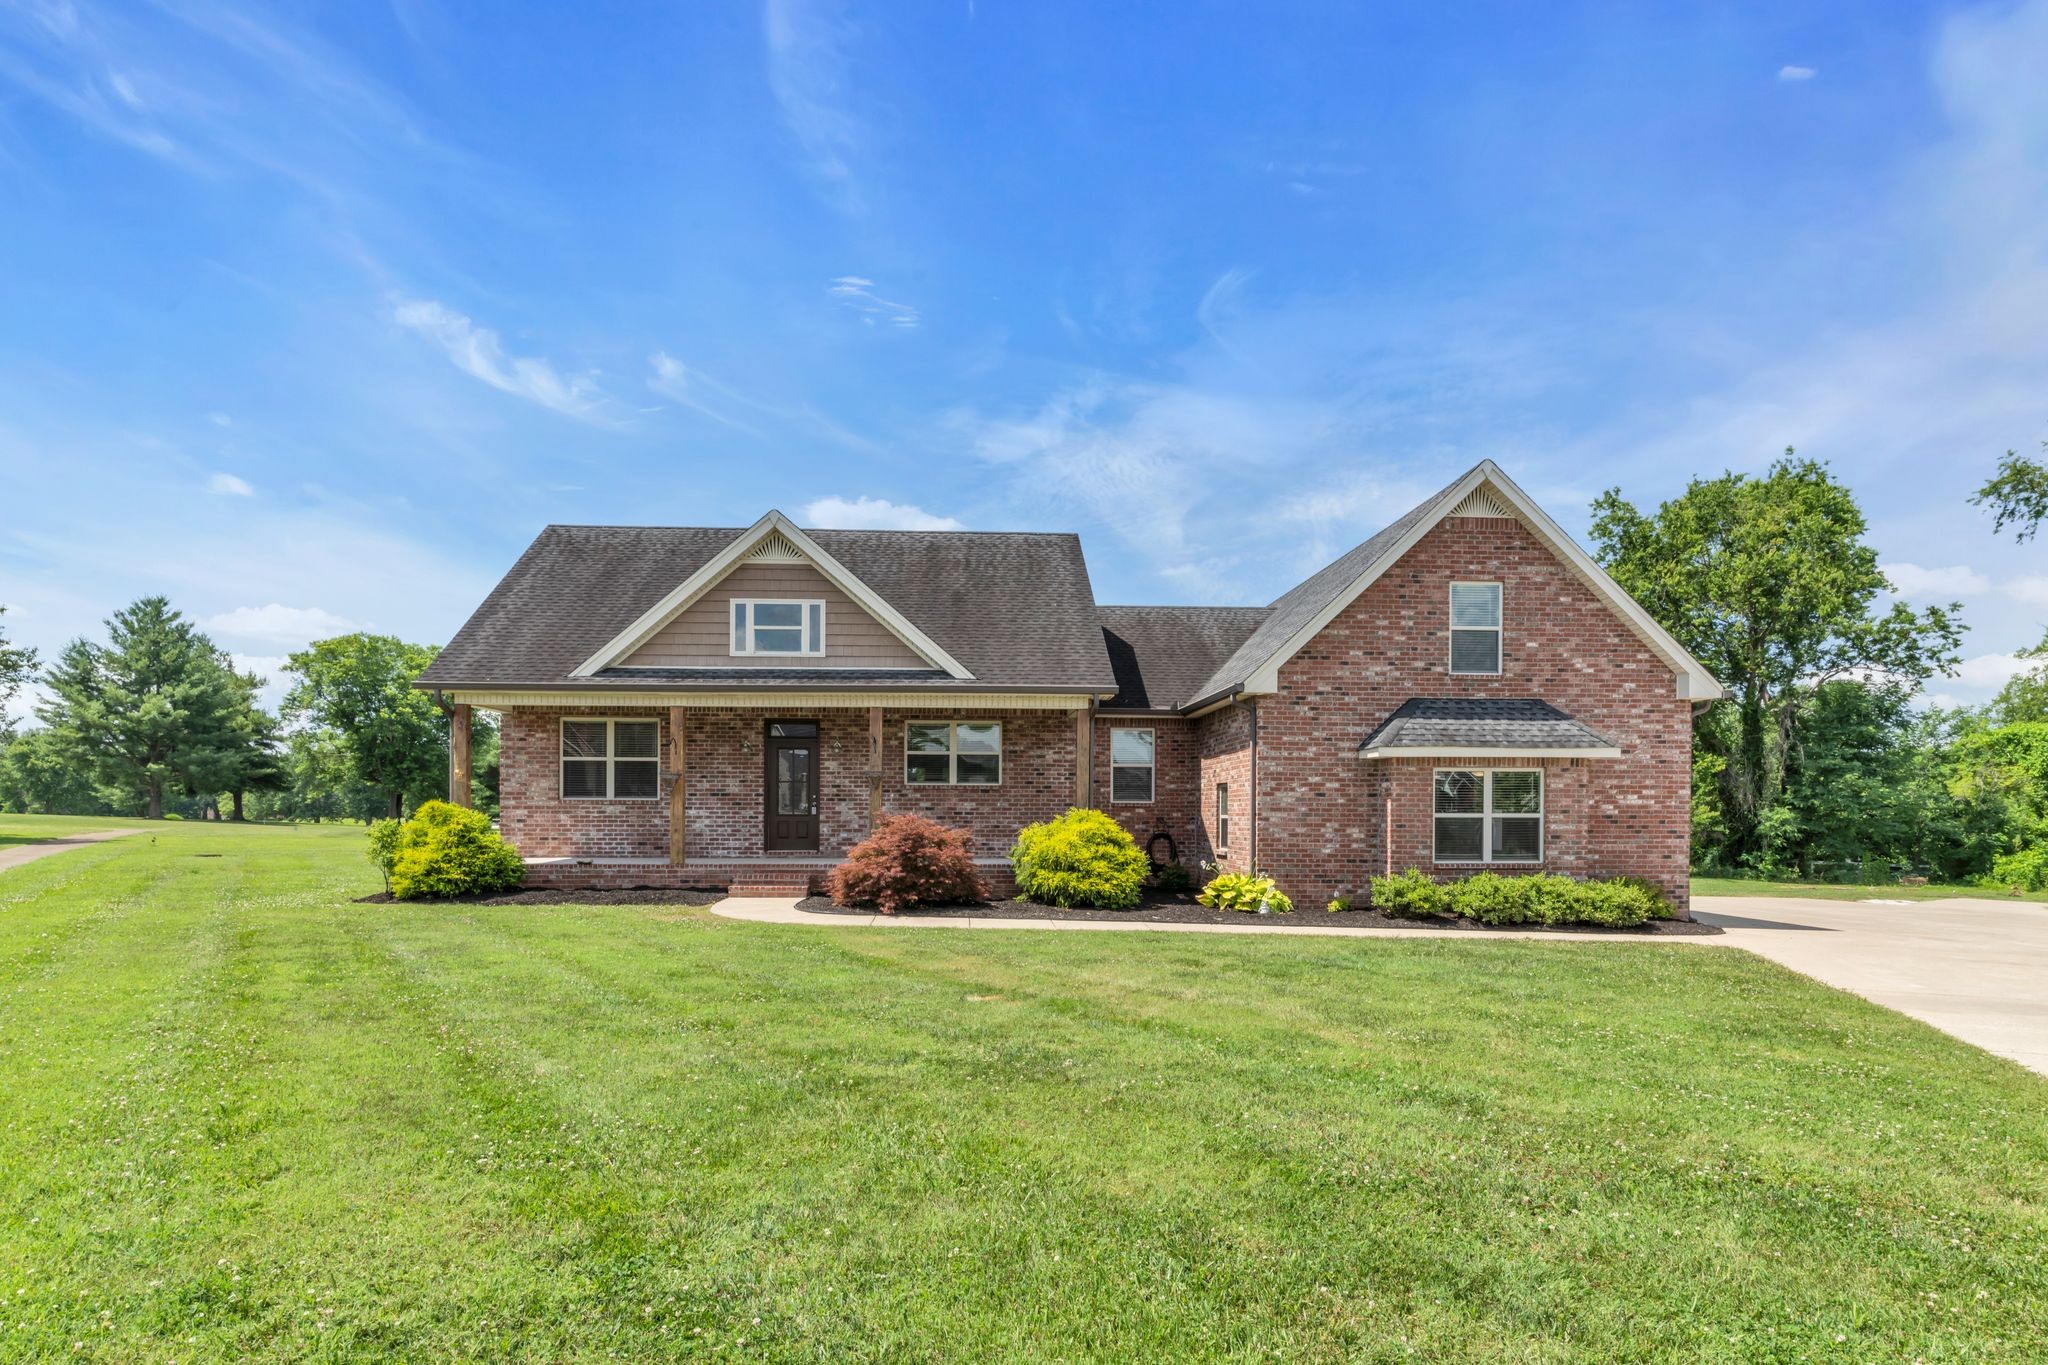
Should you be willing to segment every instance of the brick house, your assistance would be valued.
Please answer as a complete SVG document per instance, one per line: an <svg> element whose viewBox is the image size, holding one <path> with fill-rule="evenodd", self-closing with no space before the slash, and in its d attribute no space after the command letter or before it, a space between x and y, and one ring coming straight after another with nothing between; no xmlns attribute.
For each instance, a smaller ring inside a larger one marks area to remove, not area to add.
<svg viewBox="0 0 2048 1365"><path fill-rule="evenodd" d="M419 680L453 708L452 791L468 793L468 718L478 706L501 716L501 829L529 861L529 883L570 886L703 885L796 893L813 886L884 812L914 811L972 831L976 854L1000 886L1016 829L1078 804L1107 810L1159 859L1264 872L1305 905L1362 891L1369 876L1416 867L1446 878L1483 869L1649 877L1686 905L1692 709L1722 695L1718 684L1492 463L1486 461L1266 607L1121 607L1096 604L1078 539L1070 534L802 530L774 511L748 529L549 526Z"/></svg>

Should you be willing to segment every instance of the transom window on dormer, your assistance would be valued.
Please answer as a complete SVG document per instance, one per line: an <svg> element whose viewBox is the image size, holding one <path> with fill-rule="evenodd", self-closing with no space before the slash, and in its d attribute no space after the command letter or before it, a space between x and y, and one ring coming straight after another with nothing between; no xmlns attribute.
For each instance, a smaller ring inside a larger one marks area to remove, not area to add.
<svg viewBox="0 0 2048 1365"><path fill-rule="evenodd" d="M731 653L735 656L772 655L819 656L825 653L825 603L820 600L733 599L731 603Z"/></svg>
<svg viewBox="0 0 2048 1365"><path fill-rule="evenodd" d="M1453 674L1495 675L1501 672L1502 585L1496 583L1457 582L1450 585L1450 646L1449 671Z"/></svg>

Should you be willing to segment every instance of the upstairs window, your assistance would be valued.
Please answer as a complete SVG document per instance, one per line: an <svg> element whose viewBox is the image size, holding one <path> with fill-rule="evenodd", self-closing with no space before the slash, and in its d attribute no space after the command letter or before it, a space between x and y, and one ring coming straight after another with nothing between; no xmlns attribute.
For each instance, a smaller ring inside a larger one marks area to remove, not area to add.
<svg viewBox="0 0 2048 1365"><path fill-rule="evenodd" d="M1150 803L1154 798L1155 774L1155 732L1149 728L1119 728L1111 730L1111 798L1113 803Z"/></svg>
<svg viewBox="0 0 2048 1365"><path fill-rule="evenodd" d="M1501 654L1502 586L1496 583L1461 583L1450 584L1450 650L1449 671L1453 674L1496 675L1501 672Z"/></svg>
<svg viewBox="0 0 2048 1365"><path fill-rule="evenodd" d="M905 780L908 785L996 785L1001 782L1001 726L999 722L932 722L909 722L905 734Z"/></svg>
<svg viewBox="0 0 2048 1365"><path fill-rule="evenodd" d="M1536 863L1543 858L1543 773L1536 769L1440 770L1434 774L1434 860L1439 863Z"/></svg>
<svg viewBox="0 0 2048 1365"><path fill-rule="evenodd" d="M571 800L618 799L656 799L659 793L659 747L660 723L656 720L565 718L561 724L561 797Z"/></svg>
<svg viewBox="0 0 2048 1365"><path fill-rule="evenodd" d="M731 653L735 656L819 656L825 653L824 601L816 600L733 599L731 603Z"/></svg>

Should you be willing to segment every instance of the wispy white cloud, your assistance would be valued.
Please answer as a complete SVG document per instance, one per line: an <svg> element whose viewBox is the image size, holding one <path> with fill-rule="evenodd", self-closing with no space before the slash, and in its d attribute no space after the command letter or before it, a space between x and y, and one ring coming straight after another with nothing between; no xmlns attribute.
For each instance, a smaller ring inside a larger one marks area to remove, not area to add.
<svg viewBox="0 0 2048 1365"><path fill-rule="evenodd" d="M1990 589L1990 580L1965 564L1930 569L1910 562L1882 563L1879 568L1891 581L1896 592L1902 597L1921 600L1937 599L1943 600L1980 594Z"/></svg>
<svg viewBox="0 0 2048 1365"><path fill-rule="evenodd" d="M217 427L227 428L233 426L233 418L225 412L215 411L208 414L208 420Z"/></svg>
<svg viewBox="0 0 2048 1365"><path fill-rule="evenodd" d="M209 492L218 495L245 497L253 496L255 490L247 481L235 475L225 472L215 472L208 478L206 486Z"/></svg>
<svg viewBox="0 0 2048 1365"><path fill-rule="evenodd" d="M1817 73L1817 69L1809 66L1788 64L1780 67L1776 77L1782 82L1800 82L1812 79Z"/></svg>
<svg viewBox="0 0 2048 1365"><path fill-rule="evenodd" d="M866 454L877 453L882 447L803 402L775 403L729 384L664 352L656 352L649 358L650 374L647 383L650 390L726 427L767 440L766 427L777 428L783 436L820 440ZM735 415L735 409L747 413L747 421Z"/></svg>
<svg viewBox="0 0 2048 1365"><path fill-rule="evenodd" d="M2000 590L2008 596L2026 605L2041 608L2048 608L2048 576L2035 574L2021 576L2002 581L1999 585Z"/></svg>
<svg viewBox="0 0 2048 1365"><path fill-rule="evenodd" d="M875 291L874 281L863 277L850 275L836 278L827 287L826 294L872 325L879 323L905 329L917 328L921 321L919 310L913 306L880 296Z"/></svg>
<svg viewBox="0 0 2048 1365"><path fill-rule="evenodd" d="M846 50L855 32L852 25L830 0L764 0L763 17L767 80L786 125L800 147L806 167L843 210L861 212L863 201L854 167L867 131L848 106L849 66Z"/></svg>
<svg viewBox="0 0 2048 1365"><path fill-rule="evenodd" d="M274 602L259 606L244 606L205 618L201 624L209 633L235 640L251 640L298 645L363 629L363 624L317 607L293 607Z"/></svg>
<svg viewBox="0 0 2048 1365"><path fill-rule="evenodd" d="M475 325L470 318L433 300L397 299L392 306L393 321L438 345L457 368L490 386L566 416L600 426L617 425L606 409L606 399L595 382L586 376L566 376L545 359L507 355L495 330Z"/></svg>
<svg viewBox="0 0 2048 1365"><path fill-rule="evenodd" d="M939 531L964 530L964 524L951 517L937 515L911 504L898 504L885 499L863 495L850 499L834 495L809 502L801 511L802 524L809 527L840 529L885 529Z"/></svg>

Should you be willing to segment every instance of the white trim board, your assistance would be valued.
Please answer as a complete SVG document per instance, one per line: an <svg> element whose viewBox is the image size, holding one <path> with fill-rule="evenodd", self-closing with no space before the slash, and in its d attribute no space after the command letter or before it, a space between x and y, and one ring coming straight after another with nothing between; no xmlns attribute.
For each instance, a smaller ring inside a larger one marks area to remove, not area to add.
<svg viewBox="0 0 2048 1365"><path fill-rule="evenodd" d="M1620 759L1624 753L1619 747L1520 747L1412 746L1372 748L1361 751L1360 756L1368 760L1406 758L1440 760L1445 759L1496 760L1505 759Z"/></svg>
<svg viewBox="0 0 2048 1365"><path fill-rule="evenodd" d="M545 708L594 706L764 710L779 709L885 707L933 712L1027 710L1087 711L1093 699L1090 695L1065 693L988 693L934 689L915 691L765 688L676 691L616 687L579 690L539 690L475 688L436 688L452 701L499 711L515 707Z"/></svg>
<svg viewBox="0 0 2048 1365"><path fill-rule="evenodd" d="M1397 542L1252 672L1244 684L1244 692L1266 694L1278 693L1280 668L1322 631L1329 622L1407 554L1419 541L1484 486L1502 497L1519 520L1595 593L1606 600L1639 639L1673 668L1677 698L1708 702L1726 695L1717 680L1631 597L1491 460L1484 460L1438 497L1434 511L1418 520Z"/></svg>
<svg viewBox="0 0 2048 1365"><path fill-rule="evenodd" d="M571 677L589 677L622 661L649 640L680 613L712 589L756 547L778 534L838 589L851 598L922 659L959 680L971 680L972 674L777 510L770 511L573 671Z"/></svg>

